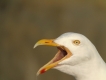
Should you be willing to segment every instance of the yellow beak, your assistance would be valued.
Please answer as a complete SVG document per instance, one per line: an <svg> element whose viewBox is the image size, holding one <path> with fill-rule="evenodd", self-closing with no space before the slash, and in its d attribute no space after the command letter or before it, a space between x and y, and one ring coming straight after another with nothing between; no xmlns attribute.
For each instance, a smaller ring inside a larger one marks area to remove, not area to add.
<svg viewBox="0 0 106 80"><path fill-rule="evenodd" d="M41 39L43 40L39 40L34 46L34 48L40 45L44 45L55 46L60 46L54 42L54 39Z"/></svg>
<svg viewBox="0 0 106 80"><path fill-rule="evenodd" d="M40 45L44 45L53 46L59 47L63 49L63 47L65 51L66 49L67 53L70 53L66 55L68 56L66 56L59 60L54 62L53 60L55 60L57 56L59 56L61 51L59 50L57 54L56 54L54 58L45 65L38 70L37 75L41 74L54 67L58 65L59 62L71 56L72 55L68 49L54 42L54 39L41 39L43 40L39 40L34 46L34 48Z"/></svg>

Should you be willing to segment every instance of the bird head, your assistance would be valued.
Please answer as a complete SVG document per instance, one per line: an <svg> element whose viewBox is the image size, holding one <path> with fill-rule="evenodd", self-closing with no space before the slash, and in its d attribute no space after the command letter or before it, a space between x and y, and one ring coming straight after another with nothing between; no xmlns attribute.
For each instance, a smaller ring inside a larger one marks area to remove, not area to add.
<svg viewBox="0 0 106 80"><path fill-rule="evenodd" d="M67 33L65 33L59 36L58 38L54 39L43 39L38 41L34 46L34 48L40 45L44 45L53 46L58 48L58 52L56 54L53 59L52 59L45 65L38 70L37 75L41 74L52 68L53 68L57 69L61 71L65 71L66 70L66 66L74 65L75 64L77 65L80 60L85 60L91 58L90 51L92 51L92 49L90 49L91 47L90 48L91 43L86 37L81 34L69 32ZM90 43L90 45L88 44L86 43ZM89 49L89 52L88 50Z"/></svg>

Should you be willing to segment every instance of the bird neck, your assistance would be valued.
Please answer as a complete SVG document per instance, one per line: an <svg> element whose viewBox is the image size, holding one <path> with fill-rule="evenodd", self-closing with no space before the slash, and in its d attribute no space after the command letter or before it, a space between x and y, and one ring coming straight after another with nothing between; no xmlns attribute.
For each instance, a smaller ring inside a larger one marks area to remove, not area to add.
<svg viewBox="0 0 106 80"><path fill-rule="evenodd" d="M73 75L76 79L77 80L106 80L106 65L102 58L98 55L99 56L97 56L91 60L87 61L83 63L77 64L79 65L71 66L70 68L70 72L71 74L69 75Z"/></svg>

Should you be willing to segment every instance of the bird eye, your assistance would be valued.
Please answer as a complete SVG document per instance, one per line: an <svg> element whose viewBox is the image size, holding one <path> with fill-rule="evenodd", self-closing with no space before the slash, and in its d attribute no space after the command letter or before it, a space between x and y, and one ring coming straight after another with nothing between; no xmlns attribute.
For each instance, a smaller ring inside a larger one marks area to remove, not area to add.
<svg viewBox="0 0 106 80"><path fill-rule="evenodd" d="M80 44L80 41L79 40L75 40L74 39L73 44L78 45Z"/></svg>

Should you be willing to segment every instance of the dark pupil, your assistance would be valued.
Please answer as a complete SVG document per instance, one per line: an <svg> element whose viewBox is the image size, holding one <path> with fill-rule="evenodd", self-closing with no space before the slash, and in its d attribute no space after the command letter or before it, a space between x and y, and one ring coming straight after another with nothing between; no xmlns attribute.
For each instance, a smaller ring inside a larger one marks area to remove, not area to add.
<svg viewBox="0 0 106 80"><path fill-rule="evenodd" d="M78 43L77 40L76 43Z"/></svg>

